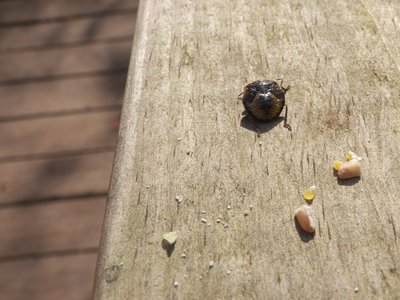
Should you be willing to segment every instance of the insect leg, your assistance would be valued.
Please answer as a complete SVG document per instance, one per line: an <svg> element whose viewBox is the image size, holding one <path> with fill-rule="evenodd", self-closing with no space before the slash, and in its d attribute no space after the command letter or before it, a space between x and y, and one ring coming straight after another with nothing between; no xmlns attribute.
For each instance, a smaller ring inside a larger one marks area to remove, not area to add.
<svg viewBox="0 0 400 300"><path fill-rule="evenodd" d="M275 80L280 81L280 83L279 84L282 89L286 92L290 89L290 85L289 84L286 88L284 87L283 86L283 80L284 79L280 78Z"/></svg>
<svg viewBox="0 0 400 300"><path fill-rule="evenodd" d="M288 109L287 105L285 105L285 112L284 123L284 127L288 129L290 132L291 130L291 126L287 123L287 119Z"/></svg>

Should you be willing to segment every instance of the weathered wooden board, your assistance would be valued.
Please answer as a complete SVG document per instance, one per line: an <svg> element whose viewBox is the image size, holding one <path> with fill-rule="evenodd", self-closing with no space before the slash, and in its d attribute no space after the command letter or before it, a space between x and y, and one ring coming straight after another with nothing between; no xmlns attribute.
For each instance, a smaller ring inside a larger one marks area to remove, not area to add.
<svg viewBox="0 0 400 300"><path fill-rule="evenodd" d="M81 78L73 78L51 81L34 82L16 86L10 85L0 86L0 102L3 107L8 108L0 110L0 121L19 118L18 119L39 116L47 116L53 114L67 113L87 111L106 108L119 107L122 102L124 88L126 80L126 72L119 72L114 74L107 74L96 76L92 76Z"/></svg>
<svg viewBox="0 0 400 300"><path fill-rule="evenodd" d="M33 49L55 46L64 46L68 44L87 43L98 40L124 38L128 39L133 36L136 14L111 15L100 17L81 19L70 21L51 23L41 23L33 26L25 27L0 28L0 53Z"/></svg>
<svg viewBox="0 0 400 300"><path fill-rule="evenodd" d="M116 138L116 130L115 123L119 117L119 111L102 111L98 112L77 114L21 121L0 123L0 140L2 141L0 145L0 161L23 156L33 156L43 154L61 152L68 152L86 149L92 149L108 147L114 147Z"/></svg>
<svg viewBox="0 0 400 300"><path fill-rule="evenodd" d="M31 206L20 206L0 209L0 259L4 259L30 255L39 255L43 253L74 251L85 249L95 249L99 246L100 233L104 212L106 196L86 199L82 199L62 201Z"/></svg>
<svg viewBox="0 0 400 300"><path fill-rule="evenodd" d="M35 21L47 21L62 18L69 18L71 21L82 16L104 14L124 11L136 9L138 4L138 0L107 0L91 1L73 0L63 1L41 0L30 1L20 0L10 1L0 2L0 25L11 25L19 22L24 23Z"/></svg>
<svg viewBox="0 0 400 300"><path fill-rule="evenodd" d="M398 67L400 66L399 31L398 25L399 23L400 7L400 3L397 1L387 1L384 6L379 2L369 1L367 8L367 15L369 15L369 28L381 37L382 41L385 45L387 50L390 54Z"/></svg>
<svg viewBox="0 0 400 300"><path fill-rule="evenodd" d="M128 63L131 46L131 40L124 40L110 43L106 42L96 43L69 48L51 49L44 51L38 51L1 55L0 60L1 69L0 74L0 84L12 83L17 81L41 78L50 78L54 76L59 76L67 74L77 74L87 72L101 72L121 69L125 69Z"/></svg>
<svg viewBox="0 0 400 300"><path fill-rule="evenodd" d="M34 300L47 300L62 299L77 300L90 299L92 290L92 281L95 269L96 253L90 253L57 257L59 256L36 259L35 258L19 261L2 262L0 265L2 272L0 272L0 299L15 300L27 299Z"/></svg>
<svg viewBox="0 0 400 300"><path fill-rule="evenodd" d="M108 192L108 186L111 170L113 155L113 151L101 153L93 153L82 155L35 160L3 163L0 164L0 204L11 204L21 202L33 202L37 200L50 199L56 198L57 199L104 194Z"/></svg>
<svg viewBox="0 0 400 300"><path fill-rule="evenodd" d="M162 1L142 0L140 7L122 119L119 143L113 173L97 275L95 299L353 299L394 299L400 295L400 257L399 253L400 223L400 159L400 119L398 50L398 42L387 43L391 36L400 36L399 4L384 0L342 1L242 1ZM284 129L282 120L262 126L262 135L258 138L248 121L241 116L242 106L236 99L244 84L257 79L283 78L292 88L286 95L292 132ZM313 205L317 224L316 236L308 236L295 228L294 210L305 203L300 193L314 183L319 189ZM332 161L343 158L349 149L364 157L361 181L338 182L332 173ZM179 231L178 241L170 257L161 247L161 234L172 230ZM384 11L388 5L392 6L392 25L388 36L377 17L384 18L384 14L371 15L371 11ZM184 198L179 205L175 200L176 194ZM208 263L212 260L215 266L210 269Z"/></svg>

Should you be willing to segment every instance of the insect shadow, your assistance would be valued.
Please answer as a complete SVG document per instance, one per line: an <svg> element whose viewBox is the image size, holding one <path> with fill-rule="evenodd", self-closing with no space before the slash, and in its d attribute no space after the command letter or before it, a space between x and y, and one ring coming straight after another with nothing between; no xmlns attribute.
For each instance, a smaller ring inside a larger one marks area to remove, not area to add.
<svg viewBox="0 0 400 300"><path fill-rule="evenodd" d="M260 122L257 121L247 115L245 111L241 114L244 115L241 120L240 125L241 127L254 132L258 134L261 134L266 133L278 125L283 121L284 121L284 117L279 117L272 121L266 123Z"/></svg>
<svg viewBox="0 0 400 300"><path fill-rule="evenodd" d="M315 238L315 233L310 233L306 232L301 228L299 223L296 217L294 217L294 221L295 223L296 229L300 238L303 242L307 243Z"/></svg>

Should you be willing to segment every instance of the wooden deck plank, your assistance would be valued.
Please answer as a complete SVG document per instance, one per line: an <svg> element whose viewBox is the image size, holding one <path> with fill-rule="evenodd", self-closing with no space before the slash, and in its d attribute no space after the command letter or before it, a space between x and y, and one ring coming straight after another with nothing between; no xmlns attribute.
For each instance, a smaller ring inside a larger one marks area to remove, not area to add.
<svg viewBox="0 0 400 300"><path fill-rule="evenodd" d="M0 105L8 109L0 109L0 121L18 118L24 118L49 115L57 113L90 110L111 107L116 107L121 106L126 78L126 72L119 72L119 73L85 77L83 78L74 78L51 81L35 82L16 86L12 85L0 86Z"/></svg>
<svg viewBox="0 0 400 300"><path fill-rule="evenodd" d="M125 41L119 41L111 43L98 43L69 48L57 49L50 49L45 51L8 54L0 56L0 64L2 67L0 71L0 84L4 84L38 78L46 78L68 74L77 74L87 72L96 72L123 69L127 68L129 62L130 52L132 42L130 39Z"/></svg>
<svg viewBox="0 0 400 300"><path fill-rule="evenodd" d="M55 46L62 46L67 44L88 43L92 41L108 39L128 38L133 37L136 14L132 13L133 14L115 15L82 19L53 23L42 23L27 27L0 28L0 53L21 50L25 50Z"/></svg>
<svg viewBox="0 0 400 300"><path fill-rule="evenodd" d="M57 199L104 194L107 194L113 158L113 152L107 152L103 153L98 153L66 157L44 159L28 161L4 163L0 164L0 205L22 202L32 202L45 199Z"/></svg>
<svg viewBox="0 0 400 300"><path fill-rule="evenodd" d="M0 209L0 260L22 256L64 251L73 251L91 248L97 248L99 244L101 228L106 201L106 196L86 199L60 201L31 206L20 206Z"/></svg>
<svg viewBox="0 0 400 300"><path fill-rule="evenodd" d="M15 0L17 1L5 2L0 2L0 26L20 22L42 21L46 21L59 18L69 18L71 21L80 16L90 14L90 15L117 12L121 12L136 9L138 4L138 0L110 0L88 1L74 0L62 1L58 0L54 1L50 0L21 1Z"/></svg>
<svg viewBox="0 0 400 300"><path fill-rule="evenodd" d="M383 3L379 2L368 1L367 10L365 16L365 27L373 31L380 36L382 41L385 45L392 58L400 71L400 49L398 41L399 41L399 28L398 28L400 12L400 2L398 1L382 0ZM362 1L361 3L356 3L360 6L364 5ZM357 5L355 4L355 9L357 9ZM375 63L379 64L378 62Z"/></svg>
<svg viewBox="0 0 400 300"><path fill-rule="evenodd" d="M400 205L400 159L400 117L399 92L400 72L380 34L369 27L371 7L387 5L385 1L365 0L362 7L353 1L235 1L165 1L143 0L140 5L122 118L120 136L111 184L94 299L354 299L396 299L400 293ZM261 126L259 138L249 121L241 115L244 106L236 99L244 84L259 79L283 78L292 87L286 95L292 132L284 129L282 119ZM313 203L317 232L311 237L295 227L294 210L305 203L301 193L314 183L317 187L317 196ZM332 174L332 161L344 158L349 149L363 157L361 180L339 182ZM178 239L170 256L161 246L162 233L178 231ZM107 280L108 270L119 262L125 263L114 281ZM400 16L396 13L394 30L400 35ZM178 204L175 195L182 195L183 201Z"/></svg>
<svg viewBox="0 0 400 300"><path fill-rule="evenodd" d="M39 119L0 123L0 139L2 142L0 145L0 160L6 160L12 158L23 156L32 156L49 153L77 151L81 149L92 149L108 147L114 147L116 139L116 129L114 126L115 119L119 117L119 111L102 111L98 112L43 118Z"/></svg>
<svg viewBox="0 0 400 300"><path fill-rule="evenodd" d="M0 263L1 272L0 273L0 299L15 300L27 299L34 300L52 300L57 299L80 300L87 300L91 298L92 288L92 282L95 269L96 253L90 253L86 254L81 254L65 256L5 262Z"/></svg>

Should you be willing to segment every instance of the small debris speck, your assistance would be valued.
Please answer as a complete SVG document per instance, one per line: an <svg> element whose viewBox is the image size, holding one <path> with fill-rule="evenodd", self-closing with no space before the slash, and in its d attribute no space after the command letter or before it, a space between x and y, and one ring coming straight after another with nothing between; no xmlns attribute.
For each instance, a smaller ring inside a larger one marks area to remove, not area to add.
<svg viewBox="0 0 400 300"><path fill-rule="evenodd" d="M201 221L203 223L207 223L207 220L204 218L202 218Z"/></svg>
<svg viewBox="0 0 400 300"><path fill-rule="evenodd" d="M176 281L174 281L173 285L176 289L178 286L178 282Z"/></svg>
<svg viewBox="0 0 400 300"><path fill-rule="evenodd" d="M222 226L224 226L224 228L228 228L229 225L226 223Z"/></svg>
<svg viewBox="0 0 400 300"><path fill-rule="evenodd" d="M214 266L214 261L211 260L208 265L210 267L208 268L213 268Z"/></svg>
<svg viewBox="0 0 400 300"><path fill-rule="evenodd" d="M181 141L182 139L180 136L178 139L177 137L177 141Z"/></svg>

